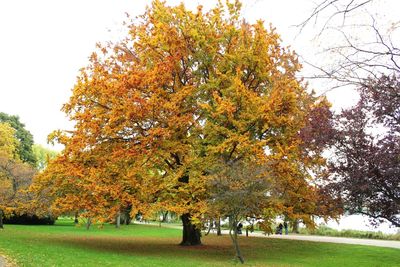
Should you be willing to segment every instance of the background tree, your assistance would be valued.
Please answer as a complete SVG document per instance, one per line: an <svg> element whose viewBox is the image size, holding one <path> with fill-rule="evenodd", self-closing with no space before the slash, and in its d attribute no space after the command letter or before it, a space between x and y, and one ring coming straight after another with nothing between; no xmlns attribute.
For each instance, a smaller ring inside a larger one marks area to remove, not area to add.
<svg viewBox="0 0 400 267"><path fill-rule="evenodd" d="M21 162L17 153L17 150L19 146L19 142L15 136L15 129L11 127L8 123L0 123L0 228L3 228L3 216L10 216L18 212L24 213L29 203L29 194L23 190L26 190L32 181L35 170L29 165Z"/></svg>
<svg viewBox="0 0 400 267"><path fill-rule="evenodd" d="M0 160L0 208L6 217L18 217L23 214L31 216L35 214L30 205L31 197L28 191L27 191L31 183L36 171L31 165L2 157Z"/></svg>
<svg viewBox="0 0 400 267"><path fill-rule="evenodd" d="M19 142L15 137L15 129L11 127L8 123L0 123L0 156L9 159L18 159L17 148L19 146Z"/></svg>
<svg viewBox="0 0 400 267"><path fill-rule="evenodd" d="M210 209L208 185L216 174L211 172L216 161L228 166L248 160L257 165L267 164L271 169L270 178L283 186L299 179L305 181L312 178L309 172L314 166L323 162L306 160L301 151L301 131L305 126L312 106L323 102L308 92L296 76L300 66L294 53L280 45L279 36L273 28L266 29L262 21L251 25L240 18L240 2L221 4L208 12L203 12L201 6L194 12L186 10L183 4L170 8L160 1L154 1L142 16L127 23L129 36L117 44L99 45L100 52L91 55L89 67L83 69L73 90L73 95L63 109L76 124L73 132L55 132L52 137L65 145L65 151L36 178L35 191L42 192L48 191L54 199L53 207L61 211L80 210L90 217L101 219L110 216L115 217L126 204L132 206L132 215L138 212L146 216L162 209L180 214L183 225L182 245L201 245L200 230L202 216ZM305 182L298 195L308 195L304 202L313 201L311 191L315 191ZM278 212L283 212L284 204L273 206Z"/></svg>
<svg viewBox="0 0 400 267"><path fill-rule="evenodd" d="M383 75L379 80L371 79L368 85L359 88L360 100L356 106L342 112L338 118L338 126L339 130L335 146L336 160L332 162L331 170L334 174L332 186L343 195L347 209L352 213L367 214L376 224L386 218L393 226L400 227L400 177L399 173L400 153L399 141L400 127L400 119L399 115L400 107L400 83L397 76L388 77Z"/></svg>
<svg viewBox="0 0 400 267"><path fill-rule="evenodd" d="M335 117L338 134L334 137L336 153L331 159L333 179L333 184L325 188L331 192L338 191L345 201L345 207L351 213L359 213L367 215L377 224L383 218L398 226L399 202L399 183L396 173L397 160L400 154L397 148L398 124L398 82L400 71L400 49L398 43L399 23L396 18L391 21L386 18L388 14L379 14L374 9L389 11L397 8L396 3L392 1L356 0L335 0L333 1L320 1L306 20L298 26L304 27L309 26L310 22L315 19L315 26L319 29L316 37L320 40L334 39L335 43L324 43L324 57L334 56L333 62L322 61L318 64L311 64L317 72L312 78L321 78L331 80L334 84L333 88L347 84L346 90L356 89L360 99L354 107L344 111L339 115Z"/></svg>
<svg viewBox="0 0 400 267"><path fill-rule="evenodd" d="M33 155L32 147L34 143L33 136L29 131L25 129L25 124L21 123L18 116L9 115L0 111L0 122L7 122L11 127L15 129L15 136L19 143L17 148L17 152L21 161L25 162L33 166L36 164L36 159L34 153Z"/></svg>
<svg viewBox="0 0 400 267"><path fill-rule="evenodd" d="M335 82L332 88L345 85L354 85L358 86L366 84L371 79L379 80L381 73L389 74L400 71L399 59L400 55L400 47L397 46L399 29L399 23L396 18L391 17L386 14L379 14L376 10L385 11L396 10L397 6L394 1L356 0L341 0L327 1L323 0L318 2L309 16L299 25L300 29L308 27L312 24L317 31L315 39L320 42L323 48L322 56L326 58L334 58L329 61L317 57L316 63L311 60L305 60L312 68L314 75L309 75L313 78L324 79Z"/></svg>
<svg viewBox="0 0 400 267"><path fill-rule="evenodd" d="M50 160L55 158L58 154L58 152L44 147L43 146L38 144L34 144L32 147L32 150L36 160L36 168L39 170L43 170L47 167L48 163Z"/></svg>
<svg viewBox="0 0 400 267"><path fill-rule="evenodd" d="M6 161L17 158L16 150L18 143L14 135L15 131L8 123L0 123L0 161ZM3 221L4 211L6 207L6 201L2 200L0 203L0 228L3 228ZM6 184L6 173L2 171L0 173L0 184L2 187L5 182Z"/></svg>
<svg viewBox="0 0 400 267"><path fill-rule="evenodd" d="M244 163L238 163L230 165L218 164L216 174L210 185L210 197L209 201L210 210L229 218L229 234L232 240L235 250L237 259L244 264L244 259L241 253L238 241L238 226L240 222L250 218L258 219L265 218L265 214L261 215L272 206L274 196L271 195L272 188L270 176L265 168Z"/></svg>

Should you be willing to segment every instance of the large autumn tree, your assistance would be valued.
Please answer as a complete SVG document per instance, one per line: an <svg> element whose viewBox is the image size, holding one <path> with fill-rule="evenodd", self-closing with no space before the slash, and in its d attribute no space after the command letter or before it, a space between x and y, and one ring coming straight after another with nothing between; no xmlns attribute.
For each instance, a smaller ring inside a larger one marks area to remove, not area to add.
<svg viewBox="0 0 400 267"><path fill-rule="evenodd" d="M129 35L117 44L99 45L99 52L91 55L89 65L83 69L73 90L73 95L63 109L75 124L74 130L69 132L56 131L51 137L65 145L64 153L54 160L43 173L39 175L33 188L37 192L53 195L53 208L59 212L81 212L81 216L103 220L117 216L121 210L128 206L132 207L132 214L139 211L145 215L160 209L172 211L181 215L183 226L183 245L201 244L199 224L203 214L210 210L213 196L208 188L218 176L218 171L243 162L268 169L268 175L263 176L270 188L264 195L275 197L270 206L262 205L252 214L261 217L272 209L277 214L284 213L312 224L311 215L332 216L327 212L318 212L319 189L311 174L325 163L320 156L321 146L314 145L312 138L304 138L301 131L310 127L312 109L328 105L326 101L312 96L295 76L300 68L295 53L281 46L279 36L272 27L266 29L262 20L250 25L240 17L240 2L219 4L208 12L203 12L201 6L194 12L186 9L183 4L175 7L166 6L163 1L154 1L144 15L127 22Z"/></svg>

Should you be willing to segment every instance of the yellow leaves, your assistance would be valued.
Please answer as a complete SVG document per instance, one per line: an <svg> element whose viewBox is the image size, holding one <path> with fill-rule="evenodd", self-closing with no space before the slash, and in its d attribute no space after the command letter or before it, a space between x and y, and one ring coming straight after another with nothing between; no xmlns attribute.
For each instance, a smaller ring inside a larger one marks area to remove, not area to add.
<svg viewBox="0 0 400 267"><path fill-rule="evenodd" d="M297 196L309 200L311 195L304 181L306 175L302 169L306 163L299 155L299 143L298 133L304 124L304 119L313 100L294 76L299 67L295 55L280 45L279 36L274 29L266 30L261 21L251 25L239 19L240 5L239 1L229 4L225 11L222 4L204 14L200 6L196 13L186 10L184 6L168 7L161 1L155 1L140 21L134 21L129 25L130 35L115 46L99 46L100 52L91 56L89 66L83 70L74 88L72 97L63 109L71 119L76 122L74 131L68 133L57 131L49 137L66 145L64 154L51 163L46 171L38 176L35 191L48 192L54 202L54 208L60 212L85 210L87 216L100 218L116 212L125 205L132 205L132 214L139 211L146 214L161 208L180 214L190 212L195 223L200 221L202 213L208 211L209 184L211 179L210 171L217 162L247 161L268 166L268 182L274 185L276 191L288 198L273 204L274 212L285 211L291 214L296 214L293 201ZM232 184L232 189L238 189L243 184L239 181ZM289 183L289 193L281 193ZM296 186L303 186L295 195Z"/></svg>
<svg viewBox="0 0 400 267"><path fill-rule="evenodd" d="M215 116L225 115L228 119L232 119L233 115L233 114L236 110L234 103L233 103L227 99L223 99L223 98L219 96L217 92L214 92L213 95L215 101L217 105Z"/></svg>
<svg viewBox="0 0 400 267"><path fill-rule="evenodd" d="M15 133L15 129L11 127L8 123L0 123L0 157L3 157L9 159L18 159L17 150L18 145L19 147L19 142L17 138L16 140Z"/></svg>
<svg viewBox="0 0 400 267"><path fill-rule="evenodd" d="M31 212L31 208L30 204L31 200L31 196L27 190L32 181L32 177L33 177L36 171L33 167L27 164L11 158L7 158L0 156L0 204L2 209L6 210L6 213L10 214L12 212L22 213L24 212Z"/></svg>

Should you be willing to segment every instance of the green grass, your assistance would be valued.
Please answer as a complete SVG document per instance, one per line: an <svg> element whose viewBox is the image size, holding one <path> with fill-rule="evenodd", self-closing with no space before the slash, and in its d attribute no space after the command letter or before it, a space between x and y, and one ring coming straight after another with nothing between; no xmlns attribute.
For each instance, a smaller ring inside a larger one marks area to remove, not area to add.
<svg viewBox="0 0 400 267"><path fill-rule="evenodd" d="M136 225L124 226L119 230L110 225L106 225L102 230L94 226L88 231L83 227L75 227L72 222L63 220L54 226L32 226L6 225L4 230L0 231L0 252L14 259L19 266L185 266L231 266L237 264L233 259L233 251L231 242L228 236L219 237L211 235L203 238L204 246L194 247L183 247L176 245L180 242L181 231L175 229L145 225ZM308 242L304 241L284 240L249 237L240 237L240 243L247 266L383 266L400 266L400 250L367 246Z"/></svg>

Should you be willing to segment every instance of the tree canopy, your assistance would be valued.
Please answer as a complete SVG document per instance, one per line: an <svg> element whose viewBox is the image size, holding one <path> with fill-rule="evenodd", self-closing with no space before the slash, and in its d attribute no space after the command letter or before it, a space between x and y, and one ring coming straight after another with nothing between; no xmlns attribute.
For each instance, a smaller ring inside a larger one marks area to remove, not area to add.
<svg viewBox="0 0 400 267"><path fill-rule="evenodd" d="M33 168L29 165L20 161L18 153L19 142L16 138L15 134L16 130L7 123L0 123L0 228L3 228L3 215L9 216L17 211L21 211L27 207L28 201L27 202L28 197L27 193L20 190L27 189L31 182L35 172Z"/></svg>
<svg viewBox="0 0 400 267"><path fill-rule="evenodd" d="M388 1L384 4L378 1L370 0L340 0L328 1L322 0L317 2L313 11L299 26L304 29L313 19L320 30L316 37L320 38L324 36L334 40L334 44L324 43L324 57L334 59L332 66L323 61L311 64L316 70L312 78L328 79L334 82L334 88L339 86L348 85L343 90L355 89L359 96L359 101L352 107L342 111L333 118L336 122L333 131L329 130L322 138L330 138L333 145L330 165L331 179L330 184L324 189L334 191L344 199L346 211L352 213L368 215L376 225L386 218L392 225L399 226L399 216L400 212L398 167L399 153L398 143L399 129L399 85L400 69L398 40L399 26L397 18L378 11L392 8L396 7L394 2Z"/></svg>
<svg viewBox="0 0 400 267"><path fill-rule="evenodd" d="M49 161L57 156L58 152L44 147L44 146L38 144L34 144L32 148L33 152L35 156L36 162L36 168L39 170L43 170L46 168Z"/></svg>
<svg viewBox="0 0 400 267"><path fill-rule="evenodd" d="M328 116L315 120L310 116L318 110L330 108L326 99L313 96L295 76L301 67L294 52L282 46L278 35L273 27L266 28L261 20L252 25L240 18L240 2L221 4L205 13L200 5L195 12L186 9L183 4L171 8L161 1L154 1L144 14L127 22L129 33L125 39L115 44L99 45L99 51L91 55L89 65L81 71L69 101L62 109L76 125L72 132L55 131L51 137L66 146L63 153L50 163L47 169L37 177L34 187L36 192L47 192L54 197L53 209L59 212L79 211L83 216L104 220L116 216L123 207L132 206L132 214L140 212L145 216L158 209L173 211L181 215L184 226L182 245L200 244L199 225L205 213L210 210L213 196L209 189L221 171L240 163L261 166L266 171L262 176L268 186L261 195L270 200L269 205L262 205L245 215L262 218L274 212L313 225L312 215L336 217L341 210L334 210L322 205L319 184L312 174L319 174L325 162L321 155L323 145L308 137L307 132L318 132ZM238 188L253 184L260 178L249 173L248 182L236 181Z"/></svg>
<svg viewBox="0 0 400 267"><path fill-rule="evenodd" d="M18 140L15 137L15 129L11 127L8 123L0 123L0 157L4 157L6 158L13 159L18 158L17 152L17 148L19 144Z"/></svg>
<svg viewBox="0 0 400 267"><path fill-rule="evenodd" d="M11 127L15 129L15 136L19 143L17 148L17 152L21 161L28 163L33 166L36 164L36 159L34 153L33 155L32 147L34 143L33 137L31 133L26 129L24 124L20 122L20 120L18 116L9 115L0 111L0 122L4 122L8 123Z"/></svg>
<svg viewBox="0 0 400 267"><path fill-rule="evenodd" d="M359 88L360 99L356 106L342 112L337 118L338 130L335 146L336 160L331 162L332 180L330 186L335 188L344 198L347 209L352 213L365 214L372 218L375 223L385 219L395 226L400 227L400 175L399 171L400 155L399 137L400 131L400 119L399 115L400 105L399 97L400 89L399 77L393 76L383 76L378 80L371 79L367 85Z"/></svg>

